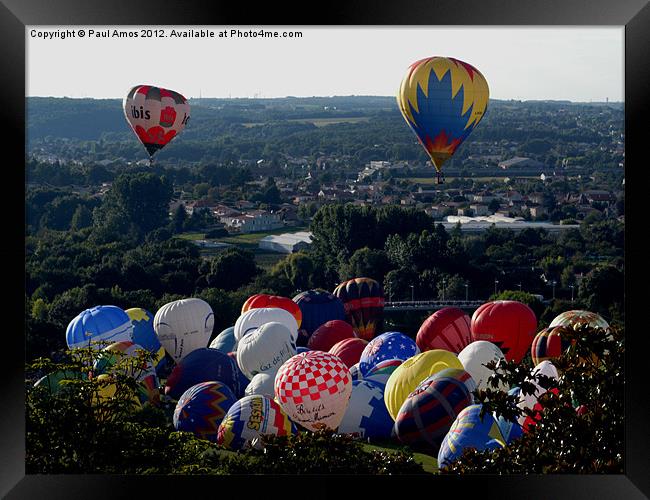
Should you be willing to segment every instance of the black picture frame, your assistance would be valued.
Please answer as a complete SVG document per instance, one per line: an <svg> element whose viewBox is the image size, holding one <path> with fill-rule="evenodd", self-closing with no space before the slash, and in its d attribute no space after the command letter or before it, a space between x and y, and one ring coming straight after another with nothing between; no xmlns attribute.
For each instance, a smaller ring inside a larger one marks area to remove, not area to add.
<svg viewBox="0 0 650 500"><path fill-rule="evenodd" d="M25 475L24 366L24 353L24 329L19 312L25 308L19 293L24 286L24 271L12 262L24 260L24 225L14 213L24 214L24 202L17 184L26 181L20 170L25 158L25 25L204 25L248 26L291 25L439 25L490 26L508 25L625 26L625 145L626 169L633 174L626 189L640 191L631 199L643 199L646 132L650 113L650 7L647 0L436 0L381 3L368 0L338 4L327 3L285 7L273 2L248 7L234 3L166 0L129 2L122 0L105 1L89 0L3 0L0 10L2 114L5 206L15 223L4 230L6 240L0 251L5 260L5 304L6 315L18 317L3 333L2 380L2 409L0 416L0 493L5 498L131 498L138 494L169 498L176 495L231 495L223 489L234 488L244 499L277 491L280 496L338 497L358 485L365 495L439 495L527 499L534 498L643 498L650 494L650 420L645 371L643 309L631 280L640 290L647 282L626 272L626 426L625 471L624 475L584 476L573 475L519 476L434 476L424 479L412 477L290 477L62 476ZM626 231L626 266L643 245L640 235L643 214L626 209L635 231Z"/></svg>

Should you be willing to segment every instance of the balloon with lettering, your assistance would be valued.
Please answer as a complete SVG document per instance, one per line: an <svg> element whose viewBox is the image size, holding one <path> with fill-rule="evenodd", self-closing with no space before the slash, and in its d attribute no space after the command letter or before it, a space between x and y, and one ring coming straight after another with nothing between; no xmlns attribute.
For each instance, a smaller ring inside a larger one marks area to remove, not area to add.
<svg viewBox="0 0 650 500"><path fill-rule="evenodd" d="M316 430L327 428L334 430L338 427L345 413L352 390L352 379L348 368L337 356L319 351L310 351L292 357L281 366L275 378L275 397L292 421L309 430Z"/></svg>
<svg viewBox="0 0 650 500"><path fill-rule="evenodd" d="M66 341L69 349L89 346L99 351L110 343L122 341L132 341L133 326L131 320L124 310L112 305L94 306L83 311L70 322L66 330Z"/></svg>
<svg viewBox="0 0 650 500"><path fill-rule="evenodd" d="M166 368L166 353L157 336L153 325L154 315L145 309L141 308L130 308L125 311L131 320L133 327L133 335L132 333L133 342L141 346L155 356L152 361L158 374L162 373Z"/></svg>
<svg viewBox="0 0 650 500"><path fill-rule="evenodd" d="M250 381L245 390L245 396L256 395L265 395L274 398L274 392L275 372L271 373L263 372L255 375Z"/></svg>
<svg viewBox="0 0 650 500"><path fill-rule="evenodd" d="M343 362L349 368L356 364L360 361L361 354L367 345L369 341L354 337L356 338L350 338L337 342L329 351L329 353L339 357Z"/></svg>
<svg viewBox="0 0 650 500"><path fill-rule="evenodd" d="M284 325L277 322L270 322L264 324L255 330L247 334L240 340L236 354L237 364L247 378L252 379L256 374L266 372L274 374L285 361L296 354L296 348L292 341L292 332Z"/></svg>
<svg viewBox="0 0 650 500"><path fill-rule="evenodd" d="M141 354L148 352L141 346L130 341L120 341L112 344L103 349L93 364L93 373L96 375L107 373L112 370L119 370L119 372L137 381L137 394L142 404L147 402L157 405L160 401L160 393L158 387L159 381L153 364L150 360L142 359Z"/></svg>
<svg viewBox="0 0 650 500"><path fill-rule="evenodd" d="M400 408L410 393L424 380L430 376L446 368L454 368L463 369L462 364L454 354L448 351L442 350L432 350L418 354L406 360L399 366L394 371L390 376L385 387L384 396L387 408L392 418L396 419Z"/></svg>
<svg viewBox="0 0 650 500"><path fill-rule="evenodd" d="M393 422L385 406L382 387L374 383L361 380L352 381L352 390L347 409L338 428L338 433L345 434L355 434L362 438L387 439L391 437Z"/></svg>
<svg viewBox="0 0 650 500"><path fill-rule="evenodd" d="M273 307L261 308L251 309L243 313L236 321L234 328L234 335L237 342L240 342L243 337L266 323L273 322L277 322L282 324L290 330L294 344L298 337L298 325L294 316L284 309Z"/></svg>
<svg viewBox="0 0 650 500"><path fill-rule="evenodd" d="M577 326L585 325L594 328L609 329L609 324L600 315L586 310L570 310L562 313L554 318L552 322L550 323L549 328L560 326L569 327L573 328Z"/></svg>
<svg viewBox="0 0 650 500"><path fill-rule="evenodd" d="M405 360L421 352L413 339L400 332L386 332L371 340L364 349L359 361L359 367L364 378L374 366L381 361L392 359L398 359Z"/></svg>
<svg viewBox="0 0 650 500"><path fill-rule="evenodd" d="M443 439L460 411L473 403L473 398L465 381L472 378L463 370L457 370L458 373L450 373L447 369L423 380L408 396L400 408L394 423L395 434L402 443L411 445L431 447L437 452Z"/></svg>
<svg viewBox="0 0 650 500"><path fill-rule="evenodd" d="M231 406L219 427L217 443L231 450L242 450L250 447L259 448L261 444L261 437L265 435L286 436L297 432L296 427L290 420L279 404L270 397L258 394L244 397Z"/></svg>
<svg viewBox="0 0 650 500"><path fill-rule="evenodd" d="M501 350L507 360L519 363L530 348L537 329L537 319L534 312L527 305L517 301L507 300L499 300L482 304L473 314L471 322L472 340L485 340L493 343Z"/></svg>
<svg viewBox="0 0 650 500"><path fill-rule="evenodd" d="M334 291L333 294L341 300L344 305L347 320L352 325L357 337L367 340L373 339L376 335L381 327L383 317L384 303L385 302L381 286L378 282L370 278L355 278L346 281L338 285Z"/></svg>
<svg viewBox="0 0 650 500"><path fill-rule="evenodd" d="M451 352L458 353L471 342L471 319L463 310L453 307L446 307L435 312L424 321L419 330L416 337L416 342L421 352L433 349L443 349Z"/></svg>
<svg viewBox="0 0 650 500"><path fill-rule="evenodd" d="M234 326L225 329L218 334L210 343L208 347L214 349L218 350L225 353L236 351L236 340L234 336Z"/></svg>
<svg viewBox="0 0 650 500"><path fill-rule="evenodd" d="M545 360L553 360L558 358L571 346L571 341L562 337L562 332L567 327L561 326L549 327L537 333L533 340L531 347L531 358L534 366Z"/></svg>
<svg viewBox="0 0 650 500"><path fill-rule="evenodd" d="M214 321L214 314L210 305L202 299L196 298L188 298L174 301L163 305L156 313L154 319L154 328L159 339L164 348L174 359L177 363L196 349L207 347L213 331Z"/></svg>
<svg viewBox="0 0 650 500"><path fill-rule="evenodd" d="M450 159L460 145L469 135L482 119L487 108L489 96L489 89L485 78L476 68L465 62L449 57L434 56L414 62L408 69L401 83L397 96L398 106L406 122L415 134L418 140L429 156L439 176L444 163Z"/></svg>
<svg viewBox="0 0 650 500"><path fill-rule="evenodd" d="M227 412L237 399L229 387L219 381L207 381L195 385L186 390L177 402L173 416L173 425L176 430L194 433L197 437L211 441L216 443L219 426Z"/></svg>
<svg viewBox="0 0 650 500"><path fill-rule="evenodd" d="M441 468L451 464L460 457L466 448L473 448L480 451L505 447L506 443L497 422L491 412L486 412L481 418L482 404L475 404L466 407L459 413L443 440L438 453L438 464Z"/></svg>
<svg viewBox="0 0 650 500"><path fill-rule="evenodd" d="M150 85L137 85L132 88L124 99L123 104L124 113L127 121L151 158L158 151L166 145L184 129L190 118L190 107L185 97L175 91Z"/></svg>
<svg viewBox="0 0 650 500"><path fill-rule="evenodd" d="M303 292L295 296L292 300L298 304L302 314L302 322L299 334L298 345L307 345L310 336L315 332L318 327L331 320L345 320L345 310L343 304L339 298L324 290L316 289Z"/></svg>
<svg viewBox="0 0 650 500"><path fill-rule="evenodd" d="M388 359L379 362L372 368L367 373L364 379L385 386L390 376L395 370L399 366L405 361L401 359Z"/></svg>
<svg viewBox="0 0 650 500"><path fill-rule="evenodd" d="M351 325L345 321L339 320L331 320L318 327L309 338L307 345L311 350L318 350L327 352L337 343L342 340L349 338L355 338L356 336Z"/></svg>
<svg viewBox="0 0 650 500"><path fill-rule="evenodd" d="M488 384L488 379L495 372L487 367L486 364L493 362L497 363L505 357L500 349L493 343L479 340L471 343L467 346L458 354L458 358L467 372L471 375L479 390L484 390L488 388L495 389L494 387ZM504 391L509 389L501 382L497 388Z"/></svg>
<svg viewBox="0 0 650 500"><path fill-rule="evenodd" d="M228 386L237 397L244 392L245 384L242 388L238 368L235 360L229 356L215 349L201 348L193 351L185 357L175 366L166 382L165 393L172 398L178 400L183 393L192 386L207 381L218 381Z"/></svg>
<svg viewBox="0 0 650 500"><path fill-rule="evenodd" d="M302 313L298 305L290 298L265 294L258 294L249 298L244 304L242 308L242 313L252 309L263 308L270 308L274 307L283 309L293 315L299 328L302 322Z"/></svg>

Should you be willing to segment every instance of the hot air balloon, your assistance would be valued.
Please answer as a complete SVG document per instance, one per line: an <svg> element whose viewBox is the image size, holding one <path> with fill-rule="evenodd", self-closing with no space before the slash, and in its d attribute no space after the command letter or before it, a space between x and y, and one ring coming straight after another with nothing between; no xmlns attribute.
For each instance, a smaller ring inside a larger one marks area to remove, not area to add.
<svg viewBox="0 0 650 500"><path fill-rule="evenodd" d="M186 390L177 402L173 415L173 427L178 431L192 432L199 438L206 439L213 442L217 442L218 430L221 423L227 412L237 399L229 387L219 381L207 381L193 386Z"/></svg>
<svg viewBox="0 0 650 500"><path fill-rule="evenodd" d="M234 326L225 329L216 336L210 343L209 348L220 350L222 352L226 353L236 351L237 342L234 336Z"/></svg>
<svg viewBox="0 0 650 500"><path fill-rule="evenodd" d="M243 393L245 386L241 386L239 371L235 360L226 354L214 349L206 348L200 348L193 351L175 366L166 382L165 393L175 399L179 399L185 391L194 385L209 381L218 381L228 386L238 398Z"/></svg>
<svg viewBox="0 0 650 500"><path fill-rule="evenodd" d="M251 380L249 384L246 386L245 393L246 396L255 395L264 395L274 399L274 385L276 372L271 373L264 372L256 374Z"/></svg>
<svg viewBox="0 0 650 500"><path fill-rule="evenodd" d="M273 322L277 322L282 324L290 330L294 344L298 337L298 327L295 317L290 313L284 309L274 307L262 308L251 309L243 313L236 321L234 328L234 336L238 344L244 336L266 323Z"/></svg>
<svg viewBox="0 0 650 500"><path fill-rule="evenodd" d="M256 294L247 300L242 307L242 313L252 309L263 308L280 308L285 310L293 315L299 328L302 321L302 314L298 305L291 299L286 297L263 294Z"/></svg>
<svg viewBox="0 0 650 500"><path fill-rule="evenodd" d="M390 438L393 426L393 421L386 408L383 397L383 387L374 383L362 380L352 382L352 390L347 409L338 428L338 433L347 434L355 434L362 438L386 439Z"/></svg>
<svg viewBox="0 0 650 500"><path fill-rule="evenodd" d="M326 352L330 350L335 344L342 340L349 338L355 338L356 336L351 325L345 321L339 320L331 320L318 327L309 338L307 345L311 350L318 350Z"/></svg>
<svg viewBox="0 0 650 500"><path fill-rule="evenodd" d="M127 121L138 138L144 146L148 153L151 161L155 153L161 149L182 131L190 119L190 107L185 97L175 91L148 85L137 85L129 91L123 102L124 113Z"/></svg>
<svg viewBox="0 0 650 500"><path fill-rule="evenodd" d="M482 404L475 404L465 408L460 412L443 440L438 453L438 463L441 468L449 465L461 456L466 448L473 448L479 451L504 447L506 442L502 435L497 422L492 414L487 411L481 418Z"/></svg>
<svg viewBox="0 0 650 500"><path fill-rule="evenodd" d="M399 366L405 361L401 359L388 359L379 362L369 370L363 380L368 380L381 385L385 386L390 376L395 370Z"/></svg>
<svg viewBox="0 0 650 500"><path fill-rule="evenodd" d="M507 360L519 363L530 348L532 341L537 330L537 320L535 314L527 305L517 301L505 300L499 300L482 304L473 314L471 322L472 340L485 340L493 343L501 350Z"/></svg>
<svg viewBox="0 0 650 500"><path fill-rule="evenodd" d="M103 305L84 310L69 323L66 332L66 342L70 349L90 346L98 350L102 349L106 343L112 343L124 340L132 341L133 326L129 317L121 308L110 305Z"/></svg>
<svg viewBox="0 0 650 500"><path fill-rule="evenodd" d="M416 337L416 342L421 352L433 349L444 349L454 353L458 353L467 345L471 342L471 322L470 318L463 310L453 307L446 307L435 312L424 321L419 330Z"/></svg>
<svg viewBox="0 0 650 500"><path fill-rule="evenodd" d="M153 363L157 373L162 373L166 368L166 353L157 336L153 325L154 315L150 312L141 308L130 308L125 311L131 320L133 327L133 332L132 337L134 343L139 345L154 355Z"/></svg>
<svg viewBox="0 0 650 500"><path fill-rule="evenodd" d="M410 393L424 380L430 376L446 368L452 368L463 369L462 364L454 354L448 351L442 350L432 350L418 354L408 359L395 369L389 378L385 386L384 397L388 411L393 419L396 419L399 411L402 405Z"/></svg>
<svg viewBox="0 0 650 500"><path fill-rule="evenodd" d="M334 295L324 290L308 290L295 296L292 300L297 303L302 313L302 322L297 345L302 346L307 344L309 338L318 327L331 320L345 320L345 310L342 302Z"/></svg>
<svg viewBox="0 0 650 500"><path fill-rule="evenodd" d="M87 380L88 376L87 374L68 369L69 370L58 370L42 377L34 384L34 387L39 387L46 390L50 394L55 394L61 391L73 390L74 386L68 382L75 380Z"/></svg>
<svg viewBox="0 0 650 500"><path fill-rule="evenodd" d="M476 341L471 343L467 346L458 354L458 358L467 372L471 375L479 390L484 390L488 388L495 389L494 387L488 384L488 379L495 372L486 366L488 363L493 362L497 363L505 357L497 346L487 341ZM506 385L500 384L498 388L502 390L507 390Z"/></svg>
<svg viewBox="0 0 650 500"><path fill-rule="evenodd" d="M358 380L362 380L363 378L359 370L359 364L357 363L349 367L349 368L352 379L354 381Z"/></svg>
<svg viewBox="0 0 650 500"><path fill-rule="evenodd" d="M397 96L398 106L404 118L429 156L436 170L438 182L441 182L442 167L482 119L486 111L489 97L489 90L486 80L478 70L469 64L453 58L436 56L417 61L410 66L401 83Z"/></svg>
<svg viewBox="0 0 650 500"><path fill-rule="evenodd" d="M195 298L175 300L164 305L156 312L154 319L154 328L161 343L177 363L194 350L200 348L206 348L213 331L214 321L214 313L209 304L201 299Z"/></svg>
<svg viewBox="0 0 650 500"><path fill-rule="evenodd" d="M539 414L543 408L542 408L537 399L549 390L553 391L557 394L557 388L545 389L534 378L535 375L542 375L554 379L558 379L559 375L557 369L548 359L535 366L532 372L533 377L527 380L535 386L535 390L533 394L524 394L520 390L518 406L523 409L524 408L532 409L538 413L538 416L534 419L526 415L522 415L518 418L518 422L523 428L527 432L530 425L534 425L535 420L539 420Z"/></svg>
<svg viewBox="0 0 650 500"><path fill-rule="evenodd" d="M609 324L599 315L590 311L580 310L572 310L570 311L566 311L555 317L549 326L551 328L559 326L570 327L572 328L581 325L586 325L593 328L609 329Z"/></svg>
<svg viewBox="0 0 650 500"><path fill-rule="evenodd" d="M368 342L362 339L356 338L349 338L338 342L329 350L329 353L339 357L344 364L349 368L360 362L360 357Z"/></svg>
<svg viewBox="0 0 650 500"><path fill-rule="evenodd" d="M370 278L354 278L338 285L334 291L333 294L340 299L344 306L347 320L352 326L355 332L357 337L367 340L373 339L379 330L383 318L384 300L382 289L378 282Z"/></svg>
<svg viewBox="0 0 650 500"><path fill-rule="evenodd" d="M276 322L270 322L264 324L241 339L236 352L236 358L239 368L247 378L252 379L256 374L267 372L274 375L284 362L296 354L296 349L292 337L291 331L283 324Z"/></svg>
<svg viewBox="0 0 650 500"><path fill-rule="evenodd" d="M557 359L570 347L571 341L562 337L562 332L565 327L560 326L545 328L534 337L531 347L531 358L534 365L536 365L543 361Z"/></svg>
<svg viewBox="0 0 650 500"><path fill-rule="evenodd" d="M352 379L348 368L337 356L319 351L310 351L292 357L281 366L275 378L275 395L282 408L292 421L310 430L317 430L327 428L334 430L338 427L345 413L352 390Z"/></svg>
<svg viewBox="0 0 650 500"><path fill-rule="evenodd" d="M425 379L409 394L399 410L394 423L395 434L402 443L414 445L427 445L438 451L442 441L455 419L462 409L472 404L473 398L463 378L467 380L472 378L463 370L457 370L460 374L450 373L444 369L445 375L439 373Z"/></svg>
<svg viewBox="0 0 650 500"><path fill-rule="evenodd" d="M251 395L241 399L231 406L218 429L218 444L233 450L240 450L250 447L257 448L261 447L261 436L266 435L286 436L297 432L295 427L278 403L271 398L263 395Z"/></svg>
<svg viewBox="0 0 650 500"><path fill-rule="evenodd" d="M365 348L359 360L359 367L362 375L365 377L374 366L381 361L392 359L398 359L405 360L412 357L420 352L415 342L411 338L400 332L386 332L371 340Z"/></svg>

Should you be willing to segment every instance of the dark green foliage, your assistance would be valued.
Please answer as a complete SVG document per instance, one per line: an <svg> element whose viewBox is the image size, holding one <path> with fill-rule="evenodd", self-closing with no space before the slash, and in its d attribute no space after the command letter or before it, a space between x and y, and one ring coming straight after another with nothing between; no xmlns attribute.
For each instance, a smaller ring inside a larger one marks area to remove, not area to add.
<svg viewBox="0 0 650 500"><path fill-rule="evenodd" d="M207 282L210 287L219 288L227 290L235 290L249 283L259 272L254 259L252 252L236 247L232 247L222 251L213 259L211 264L210 273L207 277Z"/></svg>

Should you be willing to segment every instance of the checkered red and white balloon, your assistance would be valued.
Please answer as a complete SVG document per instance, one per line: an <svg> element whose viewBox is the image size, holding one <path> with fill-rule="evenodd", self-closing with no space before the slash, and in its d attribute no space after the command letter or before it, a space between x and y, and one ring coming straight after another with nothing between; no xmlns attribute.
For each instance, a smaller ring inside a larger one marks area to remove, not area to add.
<svg viewBox="0 0 650 500"><path fill-rule="evenodd" d="M324 428L336 429L341 422L346 410L352 390L352 379L349 369L337 356L321 351L308 351L294 356L285 362L277 372L274 385L276 399L292 421L310 430L316 430Z"/></svg>

